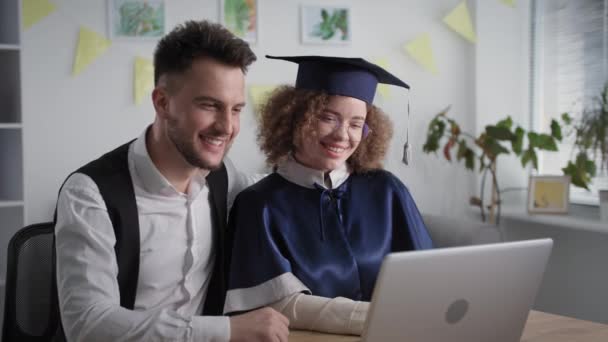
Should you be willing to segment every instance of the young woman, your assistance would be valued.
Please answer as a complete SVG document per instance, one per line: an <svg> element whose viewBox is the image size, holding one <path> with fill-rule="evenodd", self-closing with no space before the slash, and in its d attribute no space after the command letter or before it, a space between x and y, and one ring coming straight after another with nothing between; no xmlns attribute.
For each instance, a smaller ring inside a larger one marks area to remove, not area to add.
<svg viewBox="0 0 608 342"><path fill-rule="evenodd" d="M296 87L282 86L273 93L261 110L261 124L258 139L262 150L275 171L264 179L244 191L237 197L230 216L229 226L234 234L228 293L224 309L226 313L245 311L269 305L289 317L291 327L337 333L360 334L379 269L384 256L391 252L432 248L432 243L419 212L408 190L398 178L381 167L392 133L392 126L386 115L372 103L377 83L386 83L408 88L406 84L381 68L362 59L312 56L288 57L271 57L299 63Z"/></svg>

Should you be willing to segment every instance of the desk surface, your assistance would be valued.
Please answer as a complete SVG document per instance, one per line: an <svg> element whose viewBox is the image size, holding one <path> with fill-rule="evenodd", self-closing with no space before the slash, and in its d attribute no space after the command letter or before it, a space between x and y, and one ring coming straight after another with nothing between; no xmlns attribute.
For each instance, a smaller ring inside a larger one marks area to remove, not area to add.
<svg viewBox="0 0 608 342"><path fill-rule="evenodd" d="M524 342L604 342L608 341L608 325L559 316L537 311L531 311L521 341ZM360 337L352 336L332 335L301 331L291 331L289 341L292 342L354 342L359 341Z"/></svg>

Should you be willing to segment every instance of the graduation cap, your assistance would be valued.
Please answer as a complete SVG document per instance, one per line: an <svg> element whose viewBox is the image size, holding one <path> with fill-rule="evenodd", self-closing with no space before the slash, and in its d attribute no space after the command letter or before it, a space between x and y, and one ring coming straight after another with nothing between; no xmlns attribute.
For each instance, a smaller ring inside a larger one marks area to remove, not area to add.
<svg viewBox="0 0 608 342"><path fill-rule="evenodd" d="M321 56L291 56L287 57L266 55L267 58L283 60L293 62L298 64L298 72L295 87L301 89L316 90L325 92L331 95L338 95L347 96L359 99L369 104L373 102L374 97L378 83L389 84L398 86L409 89L409 86L398 78L382 68L361 58L356 58Z"/></svg>
<svg viewBox="0 0 608 342"><path fill-rule="evenodd" d="M410 89L409 85L382 68L361 58L357 58L322 56L274 56L266 55L266 58L284 60L298 64L298 71L295 88L321 91L331 95L338 95L347 96L359 99L369 104L373 102L378 83L388 84ZM408 166L411 161L411 147L409 143L409 122L406 133L406 141L403 148L402 162ZM367 125L365 125L363 134L364 138L369 133ZM408 101L407 115L409 120L409 103Z"/></svg>

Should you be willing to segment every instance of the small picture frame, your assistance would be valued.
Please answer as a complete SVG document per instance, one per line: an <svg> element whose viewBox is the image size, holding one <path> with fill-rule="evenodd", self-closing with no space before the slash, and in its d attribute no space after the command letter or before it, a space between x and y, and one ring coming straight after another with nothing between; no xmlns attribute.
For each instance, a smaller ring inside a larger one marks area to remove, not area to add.
<svg viewBox="0 0 608 342"><path fill-rule="evenodd" d="M352 39L351 11L349 7L344 6L340 7L316 5L301 5L300 9L301 33L301 37L302 43L307 44L342 45L350 44Z"/></svg>
<svg viewBox="0 0 608 342"><path fill-rule="evenodd" d="M108 16L108 24L109 38L112 40L153 40L160 39L165 33L165 5L164 0L107 0Z"/></svg>
<svg viewBox="0 0 608 342"><path fill-rule="evenodd" d="M538 176L530 176L528 191L528 213L568 213L570 182L571 180L569 176L540 175Z"/></svg>
<svg viewBox="0 0 608 342"><path fill-rule="evenodd" d="M220 11L219 15L220 19L220 23L238 37L252 44L256 43L258 39L258 20L259 16L258 7L258 0L220 0Z"/></svg>

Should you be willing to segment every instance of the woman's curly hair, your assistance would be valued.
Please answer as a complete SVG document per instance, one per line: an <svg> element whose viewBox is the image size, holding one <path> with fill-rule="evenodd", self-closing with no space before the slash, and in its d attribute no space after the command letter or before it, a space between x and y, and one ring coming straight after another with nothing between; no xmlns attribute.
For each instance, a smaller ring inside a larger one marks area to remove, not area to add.
<svg viewBox="0 0 608 342"><path fill-rule="evenodd" d="M259 109L260 121L257 139L261 149L266 154L266 161L269 165L274 166L286 159L290 153L295 152L300 135L314 133L314 118L323 111L331 96L321 92L301 89L297 89L291 86L281 86L274 90L268 99ZM367 105L367 111L366 122L370 129L370 133L360 143L358 147L347 161L352 172L359 173L382 168L382 161L388 149L393 132L391 121L381 109L373 105Z"/></svg>

